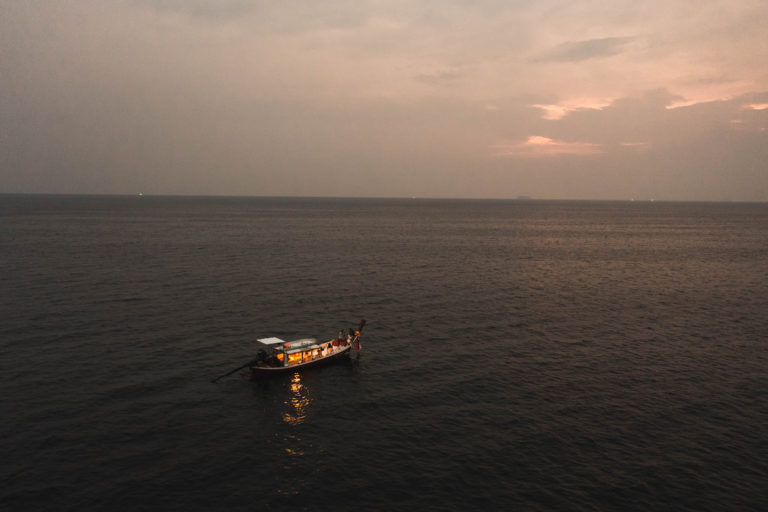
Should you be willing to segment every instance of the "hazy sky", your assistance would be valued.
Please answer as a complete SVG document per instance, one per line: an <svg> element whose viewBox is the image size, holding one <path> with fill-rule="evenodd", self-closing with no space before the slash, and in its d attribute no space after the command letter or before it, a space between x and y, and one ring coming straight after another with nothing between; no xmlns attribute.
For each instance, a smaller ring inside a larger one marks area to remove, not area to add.
<svg viewBox="0 0 768 512"><path fill-rule="evenodd" d="M0 192L368 196L593 198L597 199L768 200L768 1L764 0L322 0L0 0Z"/></svg>

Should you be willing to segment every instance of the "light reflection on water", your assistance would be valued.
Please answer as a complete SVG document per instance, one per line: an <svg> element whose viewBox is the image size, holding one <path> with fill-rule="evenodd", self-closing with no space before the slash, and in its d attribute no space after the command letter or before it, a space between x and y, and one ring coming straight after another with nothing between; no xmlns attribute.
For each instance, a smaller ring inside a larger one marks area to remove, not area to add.
<svg viewBox="0 0 768 512"><path fill-rule="evenodd" d="M293 427L300 425L305 421L307 414L307 409L311 401L308 388L302 383L300 374L296 371L291 378L290 385L290 393L284 403L286 410L282 416L282 421ZM294 471L298 462L305 454L301 439L296 434L296 430L283 436L284 445L283 449L288 458L284 462L283 469L289 473ZM288 486L276 489L277 495L288 496L300 494L300 489L286 480L283 484Z"/></svg>
<svg viewBox="0 0 768 512"><path fill-rule="evenodd" d="M292 377L290 387L291 394L285 404L290 407L283 415L283 421L294 426L302 424L305 421L308 407L311 401L307 387L301 383L301 375L297 372Z"/></svg>

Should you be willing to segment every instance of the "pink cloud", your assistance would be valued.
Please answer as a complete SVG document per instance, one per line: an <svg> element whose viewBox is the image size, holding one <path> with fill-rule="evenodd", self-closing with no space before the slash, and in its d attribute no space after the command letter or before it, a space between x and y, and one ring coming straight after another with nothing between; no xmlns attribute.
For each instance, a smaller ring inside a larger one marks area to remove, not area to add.
<svg viewBox="0 0 768 512"><path fill-rule="evenodd" d="M629 148L637 150L644 150L649 149L650 145L648 142L621 142L620 145L622 147Z"/></svg>
<svg viewBox="0 0 768 512"><path fill-rule="evenodd" d="M571 142L557 141L547 137L539 136L530 136L526 141L518 143L508 144L501 144L493 146L496 156L515 156L542 157L560 155L592 155L599 154L603 152L601 145L592 143L582 142Z"/></svg>
<svg viewBox="0 0 768 512"><path fill-rule="evenodd" d="M601 110L611 104L610 100L580 99L556 104L534 104L533 107L543 111L542 118L549 120L560 120L572 112L588 110Z"/></svg>

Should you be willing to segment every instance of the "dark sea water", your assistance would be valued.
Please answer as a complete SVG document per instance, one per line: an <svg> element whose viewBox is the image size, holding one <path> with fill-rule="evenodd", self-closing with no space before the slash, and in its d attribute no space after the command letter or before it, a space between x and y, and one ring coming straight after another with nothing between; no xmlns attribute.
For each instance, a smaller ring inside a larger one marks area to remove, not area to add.
<svg viewBox="0 0 768 512"><path fill-rule="evenodd" d="M298 510L321 511L415 510L768 510L768 204L134 197L0 196L0 509L6 511L154 510ZM237 373L212 385L211 379L250 360L260 336L331 338L366 317L360 357L295 375L252 384Z"/></svg>

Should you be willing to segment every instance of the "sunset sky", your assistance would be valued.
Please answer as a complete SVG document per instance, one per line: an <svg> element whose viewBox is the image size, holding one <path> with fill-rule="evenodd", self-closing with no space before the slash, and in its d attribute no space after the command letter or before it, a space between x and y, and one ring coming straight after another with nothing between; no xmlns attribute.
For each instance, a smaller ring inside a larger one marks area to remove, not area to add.
<svg viewBox="0 0 768 512"><path fill-rule="evenodd" d="M450 197L501 198L525 195L537 198L767 201L768 188L768 4L765 0L652 0L646 1L454 0L281 0L0 0L0 193L81 193L383 197Z"/></svg>

